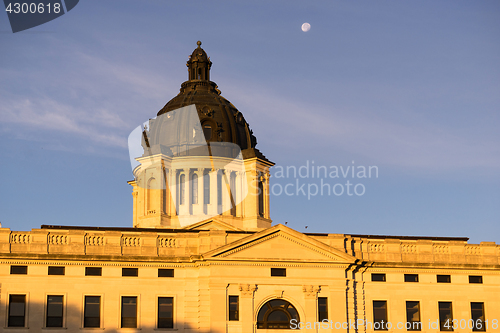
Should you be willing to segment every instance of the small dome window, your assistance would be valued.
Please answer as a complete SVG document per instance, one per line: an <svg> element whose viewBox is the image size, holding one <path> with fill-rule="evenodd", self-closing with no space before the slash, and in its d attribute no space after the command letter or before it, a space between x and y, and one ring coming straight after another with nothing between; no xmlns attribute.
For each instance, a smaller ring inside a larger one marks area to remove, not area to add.
<svg viewBox="0 0 500 333"><path fill-rule="evenodd" d="M212 135L212 126L209 124L204 124L203 127L203 132L206 140L209 141L211 139Z"/></svg>

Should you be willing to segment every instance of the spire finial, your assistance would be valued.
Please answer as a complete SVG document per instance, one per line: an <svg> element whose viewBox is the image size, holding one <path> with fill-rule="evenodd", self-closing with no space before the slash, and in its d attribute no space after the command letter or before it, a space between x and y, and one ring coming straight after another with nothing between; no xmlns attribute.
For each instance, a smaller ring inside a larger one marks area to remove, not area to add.
<svg viewBox="0 0 500 333"><path fill-rule="evenodd" d="M201 41L197 41L198 48L200 48L202 43Z"/></svg>

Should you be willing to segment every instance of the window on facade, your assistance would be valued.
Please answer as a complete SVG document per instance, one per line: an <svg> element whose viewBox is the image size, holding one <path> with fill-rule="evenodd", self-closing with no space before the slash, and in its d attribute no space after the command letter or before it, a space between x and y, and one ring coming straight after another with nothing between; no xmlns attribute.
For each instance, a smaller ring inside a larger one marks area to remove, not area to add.
<svg viewBox="0 0 500 333"><path fill-rule="evenodd" d="M238 321L239 319L239 296L229 296L229 320L232 321Z"/></svg>
<svg viewBox="0 0 500 333"><path fill-rule="evenodd" d="M451 276L449 275L437 275L437 282L440 283L451 283Z"/></svg>
<svg viewBox="0 0 500 333"><path fill-rule="evenodd" d="M46 327L63 327L63 296L58 296L49 295L47 298L46 324Z"/></svg>
<svg viewBox="0 0 500 333"><path fill-rule="evenodd" d="M158 297L158 328L172 328L174 327L173 322L173 297Z"/></svg>
<svg viewBox="0 0 500 333"><path fill-rule="evenodd" d="M373 326L374 330L387 330L387 301L373 301Z"/></svg>
<svg viewBox="0 0 500 333"><path fill-rule="evenodd" d="M417 282L419 281L418 276L418 274L405 274L404 277L404 281L407 282Z"/></svg>
<svg viewBox="0 0 500 333"><path fill-rule="evenodd" d="M138 275L138 268L122 268L122 276L133 277L137 277Z"/></svg>
<svg viewBox="0 0 500 333"><path fill-rule="evenodd" d="M184 174L181 174L179 178L179 204L181 205L185 204L185 182L186 178Z"/></svg>
<svg viewBox="0 0 500 333"><path fill-rule="evenodd" d="M259 190L258 197L258 202L259 216L263 217L264 215L264 187L263 182L259 180L258 183L258 192Z"/></svg>
<svg viewBox="0 0 500 333"><path fill-rule="evenodd" d="M257 329L291 329L290 325L290 321L294 319L298 322L300 322L299 316L297 311L293 305L287 301L279 299L276 299L269 301L262 306L258 313L257 322Z"/></svg>
<svg viewBox="0 0 500 333"><path fill-rule="evenodd" d="M212 128L210 124L204 124L203 127L203 131L206 141L209 141L211 139L212 135Z"/></svg>
<svg viewBox="0 0 500 333"><path fill-rule="evenodd" d="M122 296L121 319L121 328L137 328L137 296L128 297Z"/></svg>
<svg viewBox="0 0 500 333"><path fill-rule="evenodd" d="M286 268L271 268L271 276L273 276L286 277Z"/></svg>
<svg viewBox="0 0 500 333"><path fill-rule="evenodd" d="M210 205L210 174L207 172L205 172L203 177L204 187L204 204L208 205L209 203Z"/></svg>
<svg viewBox="0 0 500 333"><path fill-rule="evenodd" d="M25 327L26 305L26 295L9 295L9 305L8 320L7 327Z"/></svg>
<svg viewBox="0 0 500 333"><path fill-rule="evenodd" d="M320 322L324 320L328 320L328 298L326 297L318 297L318 321Z"/></svg>
<svg viewBox="0 0 500 333"><path fill-rule="evenodd" d="M26 275L27 273L27 266L23 266L13 265L10 268L10 274L19 274Z"/></svg>
<svg viewBox="0 0 500 333"><path fill-rule="evenodd" d="M478 276L470 275L469 278L469 283L474 284L482 284L483 282L483 280L482 276Z"/></svg>
<svg viewBox="0 0 500 333"><path fill-rule="evenodd" d="M65 275L65 267L57 266L49 266L48 269L48 275Z"/></svg>
<svg viewBox="0 0 500 333"><path fill-rule="evenodd" d="M100 267L86 267L85 270L85 276L102 276L102 268Z"/></svg>
<svg viewBox="0 0 500 333"><path fill-rule="evenodd" d="M382 273L372 273L371 276L371 281L381 282L385 282L386 280L386 274Z"/></svg>
<svg viewBox="0 0 500 333"><path fill-rule="evenodd" d="M482 302L471 302L471 317L473 321L473 331L486 331L485 315L484 308L484 303Z"/></svg>
<svg viewBox="0 0 500 333"><path fill-rule="evenodd" d="M156 179L154 178L150 178L148 182L147 191L146 196L147 194L147 209L149 214L149 211L154 209L155 208L153 204L154 197L153 196L153 191L159 187L156 184Z"/></svg>
<svg viewBox="0 0 500 333"><path fill-rule="evenodd" d="M174 269L164 269L160 268L159 270L158 268L158 277L174 277Z"/></svg>
<svg viewBox="0 0 500 333"><path fill-rule="evenodd" d="M218 210L218 214L222 214L222 174L223 173L219 172L217 174L217 200Z"/></svg>
<svg viewBox="0 0 500 333"><path fill-rule="evenodd" d="M101 296L85 296L84 313L84 328L100 328L100 306Z"/></svg>
<svg viewBox="0 0 500 333"><path fill-rule="evenodd" d="M420 305L418 301L406 301L406 316L407 320L406 325L406 329L409 331L421 331L422 325L420 317Z"/></svg>
<svg viewBox="0 0 500 333"><path fill-rule="evenodd" d="M438 302L439 313L440 331L453 331L453 327L452 304L451 302Z"/></svg>
<svg viewBox="0 0 500 333"><path fill-rule="evenodd" d="M231 215L236 216L236 175L233 173L231 173L230 178L230 190L231 210Z"/></svg>
<svg viewBox="0 0 500 333"><path fill-rule="evenodd" d="M194 173L192 174L191 185L191 203L194 204L198 204L198 175Z"/></svg>

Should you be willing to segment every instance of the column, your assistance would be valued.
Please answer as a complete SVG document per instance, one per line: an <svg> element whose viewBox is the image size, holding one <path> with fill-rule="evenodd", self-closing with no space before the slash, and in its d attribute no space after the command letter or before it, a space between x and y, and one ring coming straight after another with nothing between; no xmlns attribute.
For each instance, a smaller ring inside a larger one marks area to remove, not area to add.
<svg viewBox="0 0 500 333"><path fill-rule="evenodd" d="M320 290L320 285L303 285L304 299L305 300L304 305L305 317L304 319L300 318L302 322L309 322L313 323L318 321L317 315L318 311L317 304L317 295ZM317 329L312 329L311 332L316 330Z"/></svg>
<svg viewBox="0 0 500 333"><path fill-rule="evenodd" d="M256 331L256 322L254 322L255 313L254 306L254 294L257 289L257 284L240 284L239 288L240 290L240 320L242 323L242 332L249 333Z"/></svg>

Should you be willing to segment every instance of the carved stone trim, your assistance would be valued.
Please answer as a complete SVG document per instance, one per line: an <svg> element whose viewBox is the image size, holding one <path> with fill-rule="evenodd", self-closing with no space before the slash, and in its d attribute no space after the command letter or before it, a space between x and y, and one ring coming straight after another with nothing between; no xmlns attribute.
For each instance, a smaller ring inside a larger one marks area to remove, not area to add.
<svg viewBox="0 0 500 333"><path fill-rule="evenodd" d="M254 293L257 289L257 285L255 284L240 284L239 287L242 297L253 297Z"/></svg>
<svg viewBox="0 0 500 333"><path fill-rule="evenodd" d="M316 297L318 293L321 289L321 286L317 285L303 285L303 288L302 288L306 298L316 298Z"/></svg>

